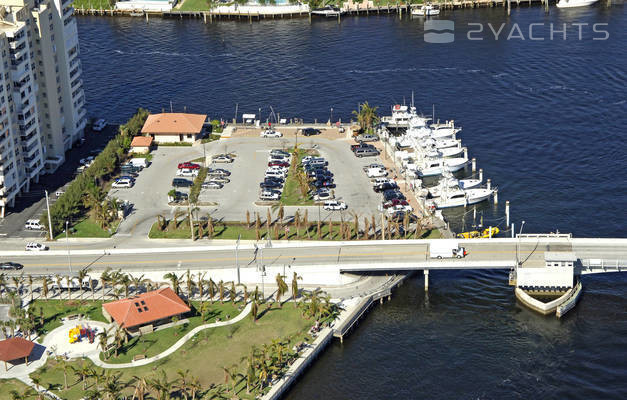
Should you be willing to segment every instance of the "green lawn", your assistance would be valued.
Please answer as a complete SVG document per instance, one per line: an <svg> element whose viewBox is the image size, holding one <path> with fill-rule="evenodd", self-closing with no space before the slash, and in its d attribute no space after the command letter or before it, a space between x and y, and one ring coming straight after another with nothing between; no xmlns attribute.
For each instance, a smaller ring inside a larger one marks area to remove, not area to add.
<svg viewBox="0 0 627 400"><path fill-rule="evenodd" d="M76 9L111 9L111 6L109 0L75 0L73 3L73 7Z"/></svg>
<svg viewBox="0 0 627 400"><path fill-rule="evenodd" d="M206 316L208 320L203 320L203 317L199 314L200 302L192 302L193 308L193 316L186 318L189 322L184 324L157 331L143 336L130 339L128 343L120 349L117 358L112 355L107 361L109 363L126 363L132 361L133 357L140 354L151 357L161 353L176 343L179 339L190 331L198 326L214 322L218 318L223 321L228 319L232 319L240 313L240 306L243 310L244 305L240 302L233 304L229 301L222 304L218 302L212 303L207 302L209 308ZM101 353L100 359L105 360L104 355Z"/></svg>
<svg viewBox="0 0 627 400"><path fill-rule="evenodd" d="M207 0L184 0L182 4L179 9L181 11L198 11L209 10L209 8Z"/></svg>
<svg viewBox="0 0 627 400"><path fill-rule="evenodd" d="M246 357L254 346L259 347L265 344L270 344L273 339L289 338L289 344L304 340L307 331L314 321L302 317L299 309L291 302L281 308L275 306L267 311L263 305L260 308L260 316L256 323L248 317L236 324L202 331L172 355L154 363L145 366L120 370L121 376L118 382L127 383L135 376L150 378L163 369L170 380L175 379L177 371L190 369L192 375L197 376L205 389L212 384L224 383L224 372L222 368L234 366L242 373L246 362L241 360ZM56 394L67 400L80 399L84 394L80 381L70 372L68 376L69 390L62 390L64 378L61 366L54 360L49 360L45 366L36 372L46 387L50 386L57 387ZM254 398L245 393L244 383L240 380L237 386L237 395L241 398ZM120 392L129 396L133 395L130 387ZM88 379L88 389L93 388L94 380ZM69 365L77 365L82 361L71 361ZM83 361L91 365L91 361Z"/></svg>
<svg viewBox="0 0 627 400"><path fill-rule="evenodd" d="M21 382L16 379L2 379L0 382L0 400L12 400L16 398L35 398L32 396L14 397L12 393L14 391L20 394L33 393L33 389Z"/></svg>
<svg viewBox="0 0 627 400"><path fill-rule="evenodd" d="M38 327L38 334L43 335L62 325L61 324L61 318L68 315L77 314L83 314L89 319L98 321L107 322L102 313L101 308L103 301L81 300L77 298L69 300L36 300L32 303L35 311L36 321L39 324L40 308L43 309L44 322L43 327ZM63 295L67 296L67 291L64 291Z"/></svg>
<svg viewBox="0 0 627 400"><path fill-rule="evenodd" d="M300 190L299 184L291 167L290 168L280 200L283 205L313 205L314 202L307 193L307 195L303 196ZM301 162L304 157L308 155L319 155L318 151L308 151L300 149L298 151L297 169L302 171L302 166ZM286 150L292 154L293 148Z"/></svg>
<svg viewBox="0 0 627 400"><path fill-rule="evenodd" d="M116 229L117 225L120 221L116 221L111 228L111 233L107 230L102 229L94 220L90 218L86 218L75 225L71 228L68 237L83 238L89 237L102 238L109 238ZM57 240L63 239L66 237L65 232L61 232L54 238Z"/></svg>

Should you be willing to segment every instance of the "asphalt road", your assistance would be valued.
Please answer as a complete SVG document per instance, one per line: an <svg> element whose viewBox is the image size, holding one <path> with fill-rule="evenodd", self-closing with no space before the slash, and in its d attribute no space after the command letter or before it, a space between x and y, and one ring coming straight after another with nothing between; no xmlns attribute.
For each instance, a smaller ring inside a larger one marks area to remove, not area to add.
<svg viewBox="0 0 627 400"><path fill-rule="evenodd" d="M332 266L344 264L395 264L427 261L427 244L411 242L404 243L392 242L385 244L364 241L354 242L349 245L338 243L325 243L322 247L305 243L301 245L286 247L276 244L271 248L260 249L256 253L252 245L241 246L238 252L239 266L256 263L268 265L309 265ZM221 268L235 266L235 253L234 246L216 246L216 249L180 247L167 249L89 250L74 250L71 256L71 262L74 271L84 267L100 270L107 267L120 268L126 271L140 271L197 268ZM21 263L25 266L24 273L42 274L65 273L68 269L68 255L61 250L53 253L42 253L0 258ZM483 261L516 260L517 246L515 241L503 241L493 242L488 240L481 242L471 242L464 244L469 254L465 261ZM579 258L606 258L627 260L627 241L622 240L616 244L576 244L573 248ZM571 251L570 243L540 242L522 242L519 251L521 260L542 262L544 251Z"/></svg>

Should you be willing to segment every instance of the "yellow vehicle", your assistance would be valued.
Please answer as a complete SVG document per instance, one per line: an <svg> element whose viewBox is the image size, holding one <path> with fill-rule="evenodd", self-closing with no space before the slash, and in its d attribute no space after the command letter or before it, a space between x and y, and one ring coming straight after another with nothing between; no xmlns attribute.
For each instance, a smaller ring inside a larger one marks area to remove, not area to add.
<svg viewBox="0 0 627 400"><path fill-rule="evenodd" d="M481 233L478 231L471 231L467 232L463 232L458 234L457 235L458 238L467 239L477 238L481 237Z"/></svg>
<svg viewBox="0 0 627 400"><path fill-rule="evenodd" d="M484 238L488 238L493 237L500 232L499 228L497 227L490 227L492 228L487 228L482 231L482 233L481 237ZM492 230L491 235L490 234L490 229Z"/></svg>

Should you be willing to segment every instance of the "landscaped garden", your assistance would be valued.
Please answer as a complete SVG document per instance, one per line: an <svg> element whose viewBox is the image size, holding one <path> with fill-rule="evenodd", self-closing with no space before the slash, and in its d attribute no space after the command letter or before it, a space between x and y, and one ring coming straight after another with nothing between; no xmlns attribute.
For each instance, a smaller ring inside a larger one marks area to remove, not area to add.
<svg viewBox="0 0 627 400"><path fill-rule="evenodd" d="M83 315L86 319L104 322L108 322L102 314L102 305L103 301L96 300L96 301L77 298L68 300L35 300L28 307L34 311L35 318L39 323L36 328L39 335L44 335L58 327L62 324L61 318L72 315Z"/></svg>

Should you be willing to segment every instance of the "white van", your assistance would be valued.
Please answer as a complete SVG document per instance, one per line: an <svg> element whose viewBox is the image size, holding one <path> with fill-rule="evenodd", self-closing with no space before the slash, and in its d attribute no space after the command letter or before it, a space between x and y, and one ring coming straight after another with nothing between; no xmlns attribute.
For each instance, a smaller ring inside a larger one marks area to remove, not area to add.
<svg viewBox="0 0 627 400"><path fill-rule="evenodd" d="M388 178L376 178L372 180L372 185L375 186L379 186L388 183L394 183L393 180L392 180Z"/></svg>
<svg viewBox="0 0 627 400"><path fill-rule="evenodd" d="M367 175L369 178L384 177L388 175L388 171L384 168L371 168L367 170Z"/></svg>
<svg viewBox="0 0 627 400"><path fill-rule="evenodd" d="M128 162L134 166L141 168L146 168L148 165L146 158L133 158Z"/></svg>
<svg viewBox="0 0 627 400"><path fill-rule="evenodd" d="M44 229L43 225L40 222L40 220L34 219L30 219L26 221L25 225L25 229L34 230L40 230Z"/></svg>

